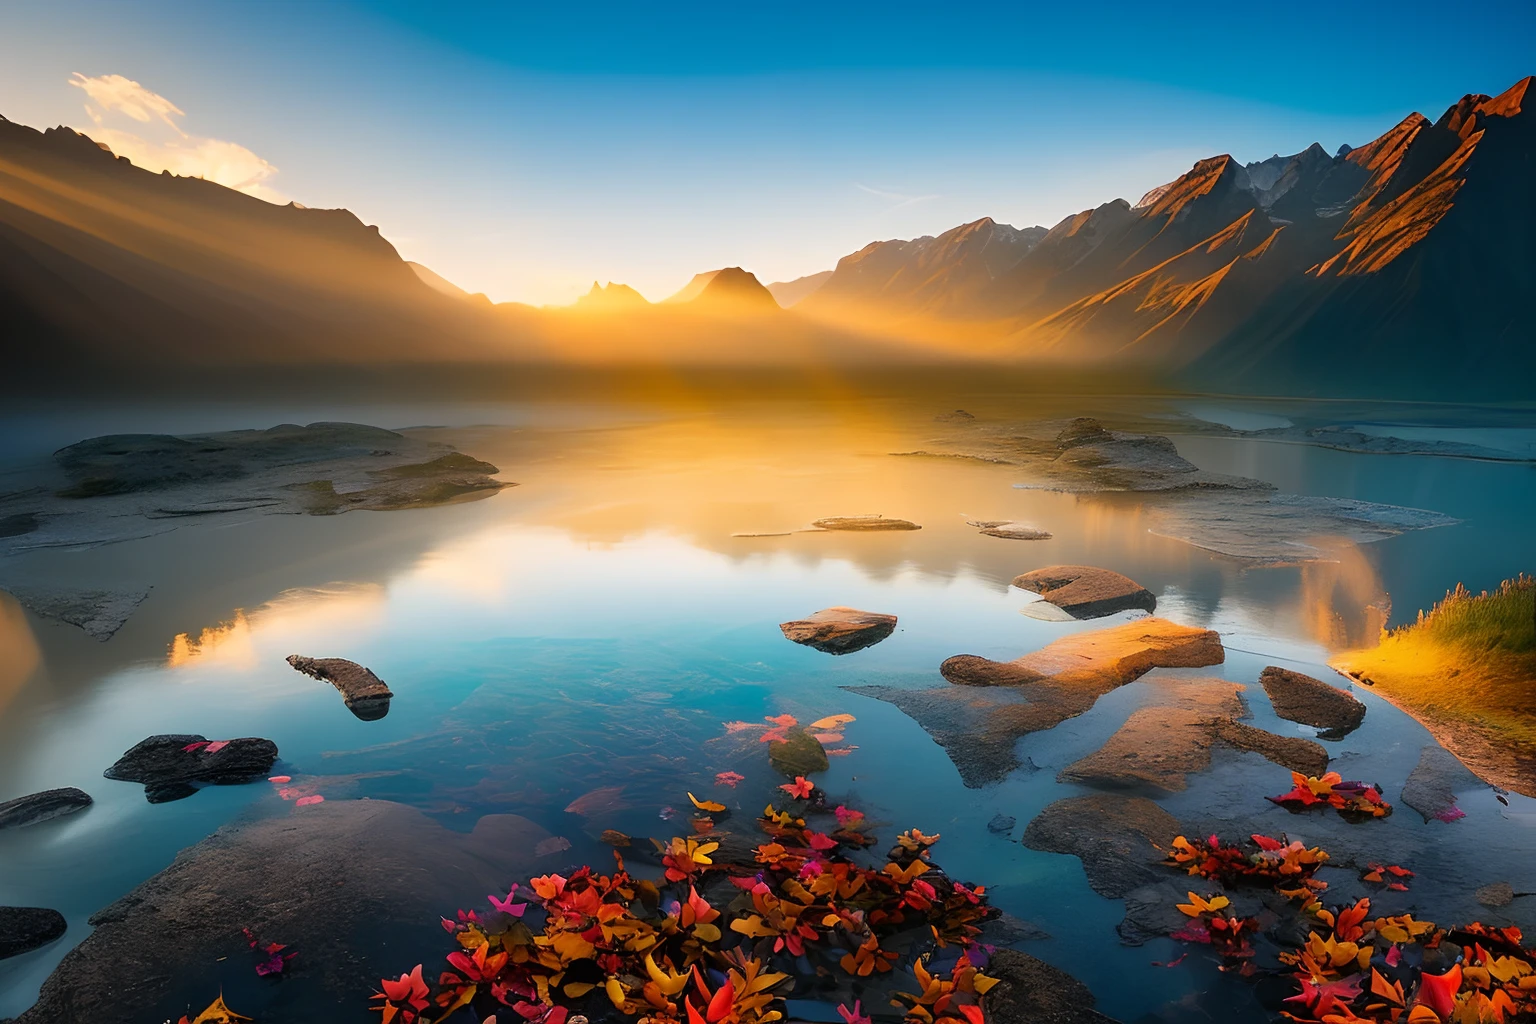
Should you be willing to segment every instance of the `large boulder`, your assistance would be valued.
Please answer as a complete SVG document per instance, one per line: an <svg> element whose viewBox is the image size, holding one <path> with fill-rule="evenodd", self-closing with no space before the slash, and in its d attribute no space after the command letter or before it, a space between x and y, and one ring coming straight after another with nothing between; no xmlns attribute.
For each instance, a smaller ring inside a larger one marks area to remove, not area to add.
<svg viewBox="0 0 1536 1024"><path fill-rule="evenodd" d="M71 786L43 791L0 803L0 829L26 826L76 812L92 804L92 798L82 790Z"/></svg>
<svg viewBox="0 0 1536 1024"><path fill-rule="evenodd" d="M510 815L484 816L470 833L447 830L413 808L387 801L328 801L279 817L227 826L180 854L171 865L90 919L96 930L68 954L45 982L37 1002L15 1024L141 1024L195 1014L222 990L234 1008L257 1019L309 1024L364 1018L367 995L384 975L397 976L420 962L441 962L443 936L437 918L482 904L487 892L506 893L509 882L561 866L540 860L533 851L549 834L529 820ZM265 942L281 942L297 952L280 986L256 978L245 928Z"/></svg>
<svg viewBox="0 0 1536 1024"><path fill-rule="evenodd" d="M393 694L386 684L368 668L351 661L339 658L313 658L300 655L291 655L286 658L291 667L312 677L331 684L343 695L345 705L359 719L369 721L381 719L387 715Z"/></svg>
<svg viewBox="0 0 1536 1024"><path fill-rule="evenodd" d="M991 956L985 972L999 981L981 1000L985 1024L1116 1024L1112 1019L1094 1010L1094 996L1085 985L1065 972L1023 952L1010 949L998 949Z"/></svg>
<svg viewBox="0 0 1536 1024"><path fill-rule="evenodd" d="M1012 585L1039 594L1046 600L1079 619L1097 618L1130 609L1156 610L1156 597L1131 579L1111 570L1088 566L1067 565L1042 568L1018 575Z"/></svg>
<svg viewBox="0 0 1536 1024"><path fill-rule="evenodd" d="M829 654L840 655L856 652L880 642L894 632L897 622L897 616L887 614L867 612L847 607L839 606L819 611L804 619L785 622L779 626L787 639Z"/></svg>
<svg viewBox="0 0 1536 1024"><path fill-rule="evenodd" d="M1261 673L1260 680L1278 716L1284 719L1320 729L1322 738L1339 739L1360 726L1366 712L1366 706L1351 694L1312 677L1276 666L1268 666Z"/></svg>
<svg viewBox="0 0 1536 1024"><path fill-rule="evenodd" d="M224 785L243 784L267 777L278 756L278 748L271 740L248 737L213 742L199 734L162 734L147 738L134 746L102 774L109 779L141 783L145 788L146 799L151 803L162 803L191 796L200 785Z"/></svg>
<svg viewBox="0 0 1536 1024"><path fill-rule="evenodd" d="M66 920L58 911L45 908L15 907L0 907L0 960L36 949L56 940L65 933L67 926Z"/></svg>

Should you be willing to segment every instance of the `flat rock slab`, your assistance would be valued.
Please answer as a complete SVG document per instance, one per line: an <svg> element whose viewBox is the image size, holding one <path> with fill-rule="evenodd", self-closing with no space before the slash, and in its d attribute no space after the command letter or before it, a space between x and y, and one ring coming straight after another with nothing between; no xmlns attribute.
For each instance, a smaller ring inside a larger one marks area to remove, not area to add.
<svg viewBox="0 0 1536 1024"><path fill-rule="evenodd" d="M1144 886L1156 885L1168 878L1167 869L1160 864L1175 838L1184 832L1178 820L1150 799L1109 793L1061 799L1048 805L1026 826L1022 844L1033 850L1075 856L1081 861L1090 887L1101 896L1117 900Z"/></svg>
<svg viewBox="0 0 1536 1024"><path fill-rule="evenodd" d="M25 607L37 615L77 626L93 639L103 643L112 638L149 594L149 588L112 588L94 587L67 589L49 586L7 585L6 589Z"/></svg>
<svg viewBox="0 0 1536 1024"><path fill-rule="evenodd" d="M65 787L39 792L0 803L0 829L22 827L73 813L91 805L93 799L82 790L72 787Z"/></svg>
<svg viewBox="0 0 1536 1024"><path fill-rule="evenodd" d="M1012 585L1039 594L1044 599L1080 619L1096 618L1131 609L1155 610L1156 598L1151 592L1127 577L1110 570L1088 566L1066 565L1047 567L1018 575Z"/></svg>
<svg viewBox="0 0 1536 1024"><path fill-rule="evenodd" d="M980 1000L985 1024L1115 1024L1114 1020L1093 1009L1096 1000L1087 986L1065 972L1023 952L1010 949L997 949L992 955L986 969L987 974L998 979L998 983Z"/></svg>
<svg viewBox="0 0 1536 1024"><path fill-rule="evenodd" d="M1237 750L1255 753L1288 770L1311 776L1320 776L1327 771L1330 759L1327 749L1314 741L1301 737L1278 735L1238 721L1228 719L1214 723L1213 734L1220 743Z"/></svg>
<svg viewBox="0 0 1536 1024"><path fill-rule="evenodd" d="M1051 728L1088 710L1103 694L1131 682L1154 668L1192 668L1220 664L1225 655L1216 632L1179 625L1159 618L1147 618L1104 629L1068 636L1011 662L999 662L973 655L954 656L941 665L941 674L955 686L918 690L881 686L849 687L849 691L888 701L912 717L946 750L966 785L975 788L1000 780L1021 765L1013 748L1021 736Z"/></svg>
<svg viewBox="0 0 1536 1024"><path fill-rule="evenodd" d="M859 651L882 641L894 632L897 622L897 616L838 606L819 611L804 619L781 623L780 628L787 639L829 654L842 655Z"/></svg>
<svg viewBox="0 0 1536 1024"><path fill-rule="evenodd" d="M1053 535L1049 532L1038 528L1030 524L1013 521L971 521L966 524L977 528L982 535L1011 540L1045 540L1052 539Z"/></svg>
<svg viewBox="0 0 1536 1024"><path fill-rule="evenodd" d="M888 518L877 515L868 516L830 517L815 520L812 525L816 529L834 531L871 532L876 531L912 531L922 529L919 525L902 519Z"/></svg>
<svg viewBox="0 0 1536 1024"><path fill-rule="evenodd" d="M346 706L360 719L369 721L381 719L387 714L393 694L386 684L370 669L349 660L337 658L313 658L300 655L289 655L286 660L295 669L314 678L330 683L343 695Z"/></svg>
<svg viewBox="0 0 1536 1024"><path fill-rule="evenodd" d="M528 820L512 815L485 816L468 833L449 831L413 808L387 801L328 801L282 817L226 826L179 855L171 865L90 919L96 930L65 957L43 986L37 1004L17 1019L18 1024L141 1024L198 1012L222 989L237 1009L261 1020L306 1022L354 1019L362 996L376 988L379 976L398 974L442 955L438 917L459 907L484 909L485 893L506 892L509 882L551 869L532 852L550 834ZM298 951L280 985L253 985L252 960L242 926L268 941L283 942Z"/></svg>
<svg viewBox="0 0 1536 1024"><path fill-rule="evenodd" d="M1351 694L1312 677L1276 666L1268 666L1261 673L1260 680L1276 712L1281 718L1320 729L1322 738L1339 739L1360 726L1366 713L1366 706Z"/></svg>
<svg viewBox="0 0 1536 1024"><path fill-rule="evenodd" d="M0 960L39 948L61 937L67 929L66 920L58 911L46 908L0 907Z"/></svg>
<svg viewBox="0 0 1536 1024"><path fill-rule="evenodd" d="M102 774L108 779L141 783L145 788L146 799L151 803L167 802L192 795L200 785L222 785L243 784L267 777L278 756L278 748L271 740L249 737L212 742L199 734L164 734L146 738L128 751Z"/></svg>

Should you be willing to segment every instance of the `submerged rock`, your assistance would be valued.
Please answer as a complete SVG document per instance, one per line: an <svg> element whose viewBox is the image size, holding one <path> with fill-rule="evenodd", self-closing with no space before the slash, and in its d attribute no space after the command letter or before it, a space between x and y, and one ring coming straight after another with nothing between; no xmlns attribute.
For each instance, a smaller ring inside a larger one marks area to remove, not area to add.
<svg viewBox="0 0 1536 1024"><path fill-rule="evenodd" d="M1219 741L1235 749L1259 754L1274 763L1292 771L1315 777L1326 773L1330 759L1327 749L1314 741L1301 737L1279 735L1233 720L1223 720L1214 724L1213 734Z"/></svg>
<svg viewBox="0 0 1536 1024"><path fill-rule="evenodd" d="M1222 663L1225 654L1216 632L1178 625L1163 619L1147 618L1100 630L1063 637L1044 648L1010 662L999 662L973 655L959 655L946 660L939 671L953 686L920 690L881 686L847 687L849 691L891 702L919 723L948 753L966 785L974 788L999 780L1020 765L1015 749L1017 738L1050 728L1091 708L1100 696L1133 681L1154 668L1194 668Z"/></svg>
<svg viewBox="0 0 1536 1024"><path fill-rule="evenodd" d="M999 813L988 821L987 829L994 834L1005 835L1011 833L1016 824L1016 817Z"/></svg>
<svg viewBox="0 0 1536 1024"><path fill-rule="evenodd" d="M1463 817L1464 813L1456 805L1456 787L1469 784L1477 784L1478 780L1456 757L1441 747L1431 744L1422 748L1420 759L1406 781L1402 791L1402 802L1421 814L1426 824L1435 818L1448 823Z"/></svg>
<svg viewBox="0 0 1536 1024"><path fill-rule="evenodd" d="M212 742L200 735L164 734L150 737L138 743L102 774L108 779L141 783L145 788L146 799L151 803L169 802L192 795L200 785L222 785L243 784L267 777L278 756L278 748L271 740L248 737Z"/></svg>
<svg viewBox="0 0 1536 1024"><path fill-rule="evenodd" d="M291 667L312 677L332 684L344 697L344 702L357 718L366 721L380 720L387 715L393 694L388 687L369 669L349 660L337 658L314 658L298 655L291 655L286 658Z"/></svg>
<svg viewBox="0 0 1536 1024"><path fill-rule="evenodd" d="M1276 712L1281 718L1324 730L1320 734L1323 738L1338 739L1359 727L1366 713L1366 706L1351 694L1312 677L1276 666L1267 666L1261 674L1260 680Z"/></svg>
<svg viewBox="0 0 1536 1024"><path fill-rule="evenodd" d="M0 960L39 948L61 937L67 929L67 921L58 911L45 908L11 907L0 907Z"/></svg>
<svg viewBox="0 0 1536 1024"><path fill-rule="evenodd" d="M1013 581L1013 586L1033 592L1079 619L1097 618L1130 609L1156 610L1156 598L1145 588L1119 573L1095 567L1068 565L1043 568L1019 575Z"/></svg>
<svg viewBox="0 0 1536 1024"><path fill-rule="evenodd" d="M811 526L821 530L863 532L878 531L910 531L922 529L919 525L902 519L886 518L879 515L865 515L867 516L831 517L815 520Z"/></svg>
<svg viewBox="0 0 1536 1024"><path fill-rule="evenodd" d="M1081 861L1090 887L1102 897L1121 899L1137 888L1167 880L1167 870L1160 865L1165 851L1183 831L1178 820L1151 800L1142 797L1100 794L1060 799L1047 806L1024 830L1023 844L1032 850L1075 856Z"/></svg>
<svg viewBox="0 0 1536 1024"><path fill-rule="evenodd" d="M24 607L38 615L77 626L93 639L102 642L109 640L148 596L150 588L122 588L96 587L68 589L52 585L7 585L6 587Z"/></svg>
<svg viewBox="0 0 1536 1024"><path fill-rule="evenodd" d="M0 803L0 829L22 827L73 813L91 805L93 799L82 790L72 787L66 787L39 792Z"/></svg>
<svg viewBox="0 0 1536 1024"><path fill-rule="evenodd" d="M1004 539L1021 540L1049 540L1054 536L1050 533L1026 523L1011 521L980 521L967 524L978 528L982 535Z"/></svg>
<svg viewBox="0 0 1536 1024"><path fill-rule="evenodd" d="M803 729L792 729L787 731L785 740L768 742L769 763L775 770L788 777L805 776L828 770L831 764L820 741Z"/></svg>
<svg viewBox="0 0 1536 1024"><path fill-rule="evenodd" d="M992 953L985 971L999 982L980 1000L985 1024L1115 1024L1114 1020L1093 1009L1096 1000L1087 986L1065 972L1021 951L1009 949L999 949Z"/></svg>
<svg viewBox="0 0 1536 1024"><path fill-rule="evenodd" d="M848 654L864 649L882 641L893 633L897 623L897 616L868 612L847 607L839 606L819 611L804 619L782 623L780 627L785 637L794 642L834 655Z"/></svg>
<svg viewBox="0 0 1536 1024"><path fill-rule="evenodd" d="M16 1024L132 1024L178 1018L192 997L205 1004L210 994L250 976L251 958L241 927L299 950L295 977L264 990L266 1002L239 1006L259 1019L350 1019L358 1013L358 995L372 990L381 975L395 975L438 953L443 935L435 921L446 908L475 906L489 891L505 892L509 880L549 870L531 852L549 834L529 820L510 815L483 816L469 834L446 829L412 808L385 800L329 801L282 817L226 826L179 855L171 865L90 919L96 930L67 955L43 985L37 1002Z"/></svg>

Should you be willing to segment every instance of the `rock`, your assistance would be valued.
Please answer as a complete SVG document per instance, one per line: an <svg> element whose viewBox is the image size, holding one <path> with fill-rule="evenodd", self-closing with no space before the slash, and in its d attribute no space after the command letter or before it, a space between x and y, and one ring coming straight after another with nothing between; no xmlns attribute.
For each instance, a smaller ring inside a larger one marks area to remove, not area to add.
<svg viewBox="0 0 1536 1024"><path fill-rule="evenodd" d="M982 535L1004 539L1023 540L1050 540L1053 536L1050 532L1042 530L1025 523L1010 521L988 521L986 522L973 522L967 524L977 527Z"/></svg>
<svg viewBox="0 0 1536 1024"><path fill-rule="evenodd" d="M900 519L889 519L879 515L822 518L814 521L812 526L820 530L865 532L876 531L910 531L922 529L919 525Z"/></svg>
<svg viewBox="0 0 1536 1024"><path fill-rule="evenodd" d="M192 795L200 784L225 785L248 783L267 777L278 756L278 748L270 740L249 737L210 742L202 735L154 735L138 743L103 773L107 779L143 783L149 803L167 802Z"/></svg>
<svg viewBox="0 0 1536 1024"><path fill-rule="evenodd" d="M988 823L987 828L992 834L1007 835L1012 831L1016 824L1016 817L998 813Z"/></svg>
<svg viewBox="0 0 1536 1024"><path fill-rule="evenodd" d="M1095 618L1130 609L1155 610L1156 597L1135 582L1117 572L1088 566L1051 566L1026 573L1014 578L1013 586L1033 592L1079 619Z"/></svg>
<svg viewBox="0 0 1536 1024"><path fill-rule="evenodd" d="M830 764L824 748L820 742L803 729L792 729L787 732L785 741L773 741L768 744L768 751L771 767L787 777L803 776L807 777L814 773L828 770Z"/></svg>
<svg viewBox="0 0 1536 1024"><path fill-rule="evenodd" d="M38 615L77 626L94 640L105 642L114 635L149 594L149 588L102 588L63 589L54 586L6 585L8 589L23 606Z"/></svg>
<svg viewBox="0 0 1536 1024"><path fill-rule="evenodd" d="M381 719L387 715L393 694L388 687L369 669L349 660L337 658L313 658L291 654L286 660L295 669L312 677L332 684L343 695L346 706L359 720L370 721Z"/></svg>
<svg viewBox="0 0 1536 1024"><path fill-rule="evenodd" d="M1421 815L1426 823L1434 819L1451 822L1465 815L1456 805L1456 794L1453 787L1461 783L1476 782L1476 778L1461 763L1456 757L1433 743L1422 748L1420 759L1406 781L1402 793L1402 801Z"/></svg>
<svg viewBox="0 0 1536 1024"><path fill-rule="evenodd" d="M819 611L804 619L782 623L780 627L785 637L794 642L834 655L853 653L878 643L892 634L897 624L897 616L867 612L840 606Z"/></svg>
<svg viewBox="0 0 1536 1024"><path fill-rule="evenodd" d="M39 948L54 941L63 935L67 928L66 920L58 911L44 908L10 907L0 907L0 960Z"/></svg>
<svg viewBox="0 0 1536 1024"><path fill-rule="evenodd" d="M441 956L440 914L481 905L487 892L505 892L509 881L546 871L530 851L549 834L529 820L510 815L485 815L468 834L446 829L412 808L385 800L330 801L291 815L225 826L179 855L171 865L90 919L96 930L67 955L43 985L37 1004L20 1016L15 1024L130 1024L177 1019L195 998L194 1013L218 991L241 986L246 998L236 1008L261 1020L345 1020L358 1014L358 994L374 990L381 975L395 975ZM300 952L283 984L253 988L248 983L252 962L242 926L266 940L283 942Z"/></svg>
<svg viewBox="0 0 1536 1024"><path fill-rule="evenodd" d="M1114 1024L1114 1020L1094 1010L1094 996L1086 986L1065 972L1023 952L1009 949L999 949L992 953L985 972L999 981L981 1000L985 1024Z"/></svg>
<svg viewBox="0 0 1536 1024"><path fill-rule="evenodd" d="M1475 892L1475 896L1478 902L1486 907L1497 908L1507 906L1516 898L1516 894L1510 884L1506 882L1496 882L1478 888Z"/></svg>
<svg viewBox="0 0 1536 1024"><path fill-rule="evenodd" d="M1214 746L1223 744L1260 755L1291 770L1320 776L1327 768L1328 754L1319 744L1301 738L1280 736L1235 721L1248 713L1240 695L1243 685L1222 680L1158 677L1150 705L1137 709L1100 749L1061 770L1057 779L1114 787L1152 786L1167 792L1183 791L1187 774L1209 770Z"/></svg>
<svg viewBox="0 0 1536 1024"><path fill-rule="evenodd" d="M1022 839L1025 846L1035 850L1079 857L1091 888L1102 897L1119 899L1140 887L1166 881L1167 871L1159 863L1174 839L1184 831L1177 820L1150 799L1110 794L1100 794L1060 799L1047 806L1026 828Z"/></svg>
<svg viewBox="0 0 1536 1024"><path fill-rule="evenodd" d="M1214 736L1224 744L1239 750L1257 753L1274 763L1293 771L1316 777L1326 773L1330 759L1327 749L1313 741L1302 737L1282 736L1233 720L1215 722L1213 729Z"/></svg>
<svg viewBox="0 0 1536 1024"><path fill-rule="evenodd" d="M1182 626L1161 619L1147 618L1104 629L1065 637L1011 662L997 662L971 654L952 657L941 664L941 674L955 686L922 690L879 686L847 687L852 692L891 702L919 723L949 754L966 786L977 787L999 780L1021 765L1014 750L1018 737L1051 728L1090 709L1099 697L1157 667L1176 668L1202 667L1223 662L1225 653L1215 632Z"/></svg>
<svg viewBox="0 0 1536 1024"><path fill-rule="evenodd" d="M1113 440L1114 436L1098 420L1087 417L1080 417L1073 420L1056 435L1056 446L1061 452L1086 445L1106 443Z"/></svg>
<svg viewBox="0 0 1536 1024"><path fill-rule="evenodd" d="M962 409L957 409L950 412L938 414L933 418L938 422L969 422L975 419L974 415Z"/></svg>
<svg viewBox="0 0 1536 1024"><path fill-rule="evenodd" d="M90 796L78 788L66 787L39 792L0 803L0 829L26 826L73 813L91 805L93 801Z"/></svg>
<svg viewBox="0 0 1536 1024"><path fill-rule="evenodd" d="M1351 694L1312 677L1275 666L1268 666L1261 673L1260 680L1277 714L1284 719L1321 729L1320 737L1337 740L1358 727L1366 714L1366 706Z"/></svg>

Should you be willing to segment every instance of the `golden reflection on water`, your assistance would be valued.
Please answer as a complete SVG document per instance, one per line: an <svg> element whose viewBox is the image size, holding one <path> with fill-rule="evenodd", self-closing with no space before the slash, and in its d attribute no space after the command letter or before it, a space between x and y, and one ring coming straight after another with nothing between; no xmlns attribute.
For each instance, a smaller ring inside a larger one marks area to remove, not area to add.
<svg viewBox="0 0 1536 1024"><path fill-rule="evenodd" d="M2 714L38 667L41 661L41 654L36 638L20 604L8 594L0 592L0 714Z"/></svg>
<svg viewBox="0 0 1536 1024"><path fill-rule="evenodd" d="M238 608L231 618L203 629L195 637L188 633L177 634L169 644L166 660L168 667L180 667L195 663L213 663L232 669L249 670L260 664L261 656L254 639L258 632L274 635L307 634L345 627L351 629L382 620L388 603L385 587L379 583L338 584L322 588L305 588L286 591L250 612Z"/></svg>
<svg viewBox="0 0 1536 1024"><path fill-rule="evenodd" d="M1299 599L1302 622L1310 636L1332 652L1376 645L1390 617L1391 602L1375 566L1358 544L1343 538L1329 538L1315 543L1329 552L1329 559L1302 564Z"/></svg>

